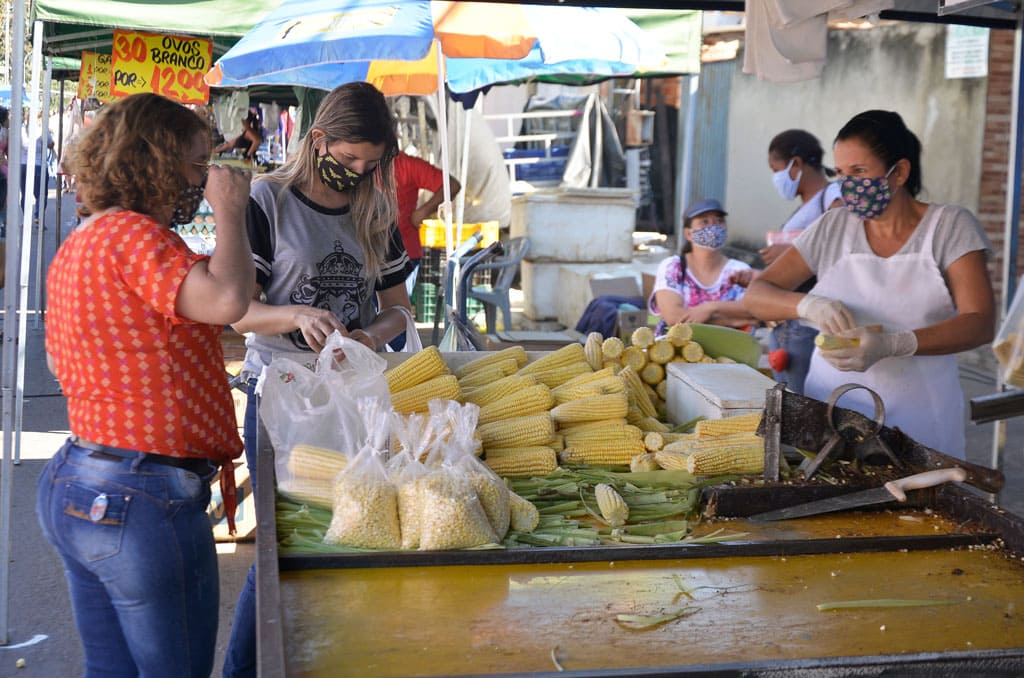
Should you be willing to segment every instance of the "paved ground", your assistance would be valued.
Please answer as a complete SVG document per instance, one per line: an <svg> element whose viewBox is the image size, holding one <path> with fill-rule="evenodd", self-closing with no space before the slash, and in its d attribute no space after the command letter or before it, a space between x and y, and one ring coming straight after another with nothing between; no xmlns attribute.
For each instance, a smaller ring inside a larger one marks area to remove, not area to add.
<svg viewBox="0 0 1024 678"><path fill-rule="evenodd" d="M23 431L20 465L13 467L12 545L10 566L9 645L0 647L0 678L10 676L47 678L80 675L82 655L70 610L66 584L59 561L40 533L34 512L36 480L43 465L67 435L66 406L54 380L45 368L42 326L37 326L33 315L28 322ZM222 544L219 555L221 587L220 627L215 675L219 674L237 594L254 555L254 544ZM1024 416L1008 421L1007 448L1002 461L1008 482L999 502L1014 513L1024 513ZM994 362L988 349L981 349L961 356L960 378L968 398L991 394L994 390ZM972 462L990 465L994 424L975 425L968 422L969 457ZM46 261L54 250L54 216L51 199ZM26 668L19 670L15 668L17 658L25 658ZM71 201L65 201L64 220L70 215Z"/></svg>

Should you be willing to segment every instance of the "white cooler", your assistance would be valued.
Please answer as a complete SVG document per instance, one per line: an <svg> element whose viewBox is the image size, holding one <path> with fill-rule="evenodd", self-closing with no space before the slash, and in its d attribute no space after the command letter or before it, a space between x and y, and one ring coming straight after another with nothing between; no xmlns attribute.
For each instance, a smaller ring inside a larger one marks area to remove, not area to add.
<svg viewBox="0 0 1024 678"><path fill-rule="evenodd" d="M689 422L698 417L713 419L735 416L763 410L767 391L775 386L776 382L750 366L740 363L684 363L676 362L667 364L667 380L666 407L669 420L676 425Z"/></svg>

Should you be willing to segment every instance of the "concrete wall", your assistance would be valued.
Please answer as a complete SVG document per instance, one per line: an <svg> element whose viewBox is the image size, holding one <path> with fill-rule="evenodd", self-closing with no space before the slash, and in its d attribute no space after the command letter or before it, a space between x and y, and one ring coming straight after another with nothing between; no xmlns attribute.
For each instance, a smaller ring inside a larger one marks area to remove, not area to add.
<svg viewBox="0 0 1024 678"><path fill-rule="evenodd" d="M782 201L773 187L767 161L767 147L774 134L789 128L803 128L818 136L825 150L825 165L832 164L831 143L837 131L852 116L866 109L879 108L898 111L923 144L922 166L923 180L922 200L960 204L973 210L978 208L987 78L945 79L945 26L919 23L896 23L863 30L833 30L829 34L827 63L820 79L793 83L764 82L742 72L742 50L736 61L730 97L727 189L731 239L763 244L763 232L777 228L800 203Z"/></svg>

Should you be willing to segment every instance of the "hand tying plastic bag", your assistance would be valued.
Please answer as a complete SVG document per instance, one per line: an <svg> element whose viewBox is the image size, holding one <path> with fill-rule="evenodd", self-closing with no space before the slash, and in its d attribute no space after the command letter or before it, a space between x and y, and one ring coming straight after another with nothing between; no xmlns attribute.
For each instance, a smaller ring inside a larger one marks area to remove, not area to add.
<svg viewBox="0 0 1024 678"><path fill-rule="evenodd" d="M912 355L916 352L918 345L916 336L913 331L908 330L892 333L872 331L865 327L858 327L839 334L844 338L857 339L859 343L852 347L821 351L822 357L838 370L863 372L882 359L889 357L903 357Z"/></svg>

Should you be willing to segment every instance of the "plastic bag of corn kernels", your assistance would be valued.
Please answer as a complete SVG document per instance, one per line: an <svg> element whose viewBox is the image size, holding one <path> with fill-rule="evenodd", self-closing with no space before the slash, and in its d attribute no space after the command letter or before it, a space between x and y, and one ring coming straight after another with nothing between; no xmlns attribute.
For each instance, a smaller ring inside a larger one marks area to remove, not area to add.
<svg viewBox="0 0 1024 678"><path fill-rule="evenodd" d="M402 549L417 549L420 541L420 513L421 509L420 490L420 482L427 473L427 468L421 460L425 460L434 439L429 418L421 414L402 415L397 413L393 417L392 430L400 448L387 463L388 472L397 489L399 521L402 539Z"/></svg>

